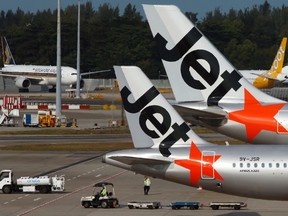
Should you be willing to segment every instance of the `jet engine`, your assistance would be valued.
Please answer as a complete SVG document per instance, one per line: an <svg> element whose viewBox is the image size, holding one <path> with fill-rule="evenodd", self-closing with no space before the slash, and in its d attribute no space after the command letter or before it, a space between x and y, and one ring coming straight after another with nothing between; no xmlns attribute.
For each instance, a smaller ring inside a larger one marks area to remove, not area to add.
<svg viewBox="0 0 288 216"><path fill-rule="evenodd" d="M82 78L80 81L80 88L81 90L84 86L85 82ZM73 84L69 87L76 89L77 84Z"/></svg>
<svg viewBox="0 0 288 216"><path fill-rule="evenodd" d="M24 77L17 77L15 80L15 84L18 88L22 88L27 89L31 86L31 82L28 78Z"/></svg>

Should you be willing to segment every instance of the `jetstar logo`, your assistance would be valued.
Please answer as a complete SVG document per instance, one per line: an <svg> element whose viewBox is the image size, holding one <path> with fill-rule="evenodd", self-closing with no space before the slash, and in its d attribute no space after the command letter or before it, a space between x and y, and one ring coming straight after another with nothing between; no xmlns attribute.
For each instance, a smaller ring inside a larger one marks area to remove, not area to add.
<svg viewBox="0 0 288 216"><path fill-rule="evenodd" d="M174 163L185 168L190 170L190 182L191 186L197 186L198 181L204 176L217 179L220 180L224 180L222 176L214 169L213 165L221 156L222 155L217 155L203 156L202 152L199 149L195 144L196 143L192 142L190 150L189 159L179 160L175 160Z"/></svg>
<svg viewBox="0 0 288 216"><path fill-rule="evenodd" d="M229 119L240 123L246 125L246 132L249 143L263 130L271 131L273 132L277 132L277 122L274 117L278 112L286 103L267 105L263 105L249 92L245 88L244 95L245 101L243 110L234 111L229 113ZM280 124L278 124L278 131L284 132L288 131Z"/></svg>
<svg viewBox="0 0 288 216"><path fill-rule="evenodd" d="M167 45L168 41L159 33L155 35L155 41L161 57L161 59L170 62L175 62L181 60L181 65L180 69L182 78L187 85L194 89L202 90L207 89L207 86L212 87L216 82L221 75L222 79L222 82L218 84L210 94L208 98L207 104L210 106L215 105L217 106L219 101L231 90L237 91L241 86L240 82L239 82L242 77L238 72L234 70L230 71L226 71L232 68L227 68L220 67L219 61L215 55L208 50L200 49L190 50L203 36L201 32L197 28L193 27L172 49L167 49ZM191 72L191 67L199 75L196 77L200 77L204 80L201 81L192 76ZM208 83L205 86L204 82Z"/></svg>
<svg viewBox="0 0 288 216"><path fill-rule="evenodd" d="M156 98L159 94L159 92L154 86L147 90L138 100L133 103L129 102L129 95L131 95L131 92L126 86L121 89L121 94L125 110L130 113L136 113L140 111L139 124L143 131L145 133L153 139L165 137L162 141L159 146L159 150L164 157L168 157L172 154L169 150L177 141L181 139L186 141L190 138L187 134L190 130L189 126L183 121L181 124L174 122L172 117L168 111L164 107L157 105L148 104ZM149 121L155 128L148 127ZM171 133L170 128L174 129ZM157 118L156 116L161 116L161 118Z"/></svg>

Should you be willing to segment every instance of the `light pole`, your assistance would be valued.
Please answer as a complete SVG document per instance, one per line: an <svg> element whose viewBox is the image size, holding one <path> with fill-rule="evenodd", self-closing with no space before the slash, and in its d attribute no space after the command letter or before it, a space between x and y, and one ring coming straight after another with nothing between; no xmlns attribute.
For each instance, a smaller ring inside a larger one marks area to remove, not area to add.
<svg viewBox="0 0 288 216"><path fill-rule="evenodd" d="M61 105L61 20L60 16L61 12L61 0L58 0L58 4L57 23L57 69L56 88L56 117L59 118L60 118L62 114Z"/></svg>
<svg viewBox="0 0 288 216"><path fill-rule="evenodd" d="M76 98L80 98L80 0L78 0L78 20L77 37L77 75L76 92Z"/></svg>

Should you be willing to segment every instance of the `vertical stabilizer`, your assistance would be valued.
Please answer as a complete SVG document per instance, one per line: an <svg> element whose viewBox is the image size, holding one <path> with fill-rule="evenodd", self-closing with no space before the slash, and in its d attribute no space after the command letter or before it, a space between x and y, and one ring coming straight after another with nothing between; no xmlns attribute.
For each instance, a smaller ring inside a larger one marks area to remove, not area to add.
<svg viewBox="0 0 288 216"><path fill-rule="evenodd" d="M6 39L6 37L1 37L2 53L3 62L4 66L7 65L16 65L15 62L15 61L12 54Z"/></svg>
<svg viewBox="0 0 288 216"><path fill-rule="evenodd" d="M138 148L159 147L159 148L163 155L169 155L169 148L188 144L190 146L192 141L198 144L207 143L197 136L189 127L175 110L153 85L151 82L141 70L141 69L135 66L114 66L114 68L119 85L121 95L133 141L135 147Z"/></svg>
<svg viewBox="0 0 288 216"><path fill-rule="evenodd" d="M199 101L206 102L209 106L214 105L218 105L222 102L238 103L243 102L245 89L260 101L264 103L278 103L282 101L272 97L262 92L256 88L244 78L232 65L182 12L176 6L170 5L143 5L144 9L146 15L161 58L168 76L175 98L178 102Z"/></svg>
<svg viewBox="0 0 288 216"><path fill-rule="evenodd" d="M271 88L275 86L275 84L278 80L278 75L281 74L284 62L285 53L286 47L287 39L285 36L282 40L282 41L272 64L270 70L263 72L262 74L258 75L256 79L254 80L253 85L258 88Z"/></svg>

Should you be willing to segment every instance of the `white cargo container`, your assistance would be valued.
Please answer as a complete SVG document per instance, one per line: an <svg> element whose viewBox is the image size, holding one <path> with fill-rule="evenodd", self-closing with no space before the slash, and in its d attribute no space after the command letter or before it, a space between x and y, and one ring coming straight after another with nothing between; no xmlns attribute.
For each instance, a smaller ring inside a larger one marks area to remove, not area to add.
<svg viewBox="0 0 288 216"><path fill-rule="evenodd" d="M23 126L25 127L29 126L27 127L38 127L39 125L39 115L37 114L24 114L23 117Z"/></svg>

